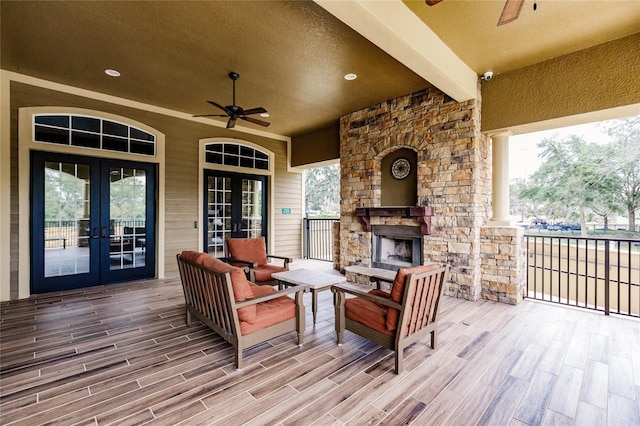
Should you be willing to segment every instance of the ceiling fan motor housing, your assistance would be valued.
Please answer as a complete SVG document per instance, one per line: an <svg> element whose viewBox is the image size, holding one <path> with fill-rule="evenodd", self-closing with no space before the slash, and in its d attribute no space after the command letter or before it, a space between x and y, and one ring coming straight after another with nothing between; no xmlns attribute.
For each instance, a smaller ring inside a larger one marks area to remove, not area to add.
<svg viewBox="0 0 640 426"><path fill-rule="evenodd" d="M240 77L239 73L233 71L228 73L229 78L233 81L232 105L223 106L213 101L206 101L210 104L218 108L222 109L229 118L227 124L227 128L234 128L237 119L241 119L246 121L266 127L270 125L268 122L247 116L249 115L265 113L267 112L265 108L259 107L253 108L246 110L236 104L235 97L235 82ZM213 117L222 116L219 114L206 114L202 115L196 115L199 117Z"/></svg>

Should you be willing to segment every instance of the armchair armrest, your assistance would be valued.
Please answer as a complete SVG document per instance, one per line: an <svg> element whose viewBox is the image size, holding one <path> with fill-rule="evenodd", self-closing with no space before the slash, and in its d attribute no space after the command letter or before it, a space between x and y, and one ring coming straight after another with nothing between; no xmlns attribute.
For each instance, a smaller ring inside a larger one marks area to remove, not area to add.
<svg viewBox="0 0 640 426"><path fill-rule="evenodd" d="M288 264L292 262L294 260L292 259L293 258L274 255L267 254L267 259L271 258L283 260L284 262L284 267L288 269Z"/></svg>
<svg viewBox="0 0 640 426"><path fill-rule="evenodd" d="M340 292L351 294L363 298L390 308L394 308L400 310L402 309L402 305L390 299L384 297L373 295L369 293L350 287L346 286L342 284L336 284L331 287L331 290L333 293Z"/></svg>
<svg viewBox="0 0 640 426"><path fill-rule="evenodd" d="M277 298L287 294L298 293L302 294L307 290L308 286L303 286L295 285L297 286L288 287L284 289L271 293L267 294L244 300L244 301L236 303L236 307L240 308L263 302Z"/></svg>
<svg viewBox="0 0 640 426"><path fill-rule="evenodd" d="M222 260L228 263L239 263L246 264L249 268L254 268L258 266L256 262L241 259L230 257L227 257L223 258L219 258Z"/></svg>
<svg viewBox="0 0 640 426"><path fill-rule="evenodd" d="M395 279L395 273L391 276L386 276L383 274L375 274L370 276L369 280L371 281L369 282L376 282L376 288L381 291L381 285L383 282L389 284L390 288L391 287Z"/></svg>

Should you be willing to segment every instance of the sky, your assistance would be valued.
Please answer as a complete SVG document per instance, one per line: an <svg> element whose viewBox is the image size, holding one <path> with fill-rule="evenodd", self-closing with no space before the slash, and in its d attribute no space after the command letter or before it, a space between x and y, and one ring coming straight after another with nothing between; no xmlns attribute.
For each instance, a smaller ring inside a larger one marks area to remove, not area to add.
<svg viewBox="0 0 640 426"><path fill-rule="evenodd" d="M513 136L509 137L509 179L522 178L526 178L535 172L542 162L538 156L540 151L536 144L546 138L557 136L562 139L572 134L582 136L585 141L590 142L604 142L610 138L598 129L595 122L587 124L567 127L551 130Z"/></svg>

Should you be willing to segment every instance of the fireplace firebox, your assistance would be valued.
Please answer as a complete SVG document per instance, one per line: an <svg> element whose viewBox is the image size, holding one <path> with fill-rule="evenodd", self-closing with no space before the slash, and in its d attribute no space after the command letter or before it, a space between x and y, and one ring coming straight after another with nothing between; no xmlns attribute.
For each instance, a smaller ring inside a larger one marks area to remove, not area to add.
<svg viewBox="0 0 640 426"><path fill-rule="evenodd" d="M396 270L402 267L408 267L422 265L422 235L420 226L390 225L372 225L372 266L379 268L391 270Z"/></svg>

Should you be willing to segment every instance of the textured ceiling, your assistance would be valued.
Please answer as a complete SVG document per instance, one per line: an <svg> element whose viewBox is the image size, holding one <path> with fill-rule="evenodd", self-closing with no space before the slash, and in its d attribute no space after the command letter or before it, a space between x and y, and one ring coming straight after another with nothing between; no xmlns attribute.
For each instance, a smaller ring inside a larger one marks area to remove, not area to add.
<svg viewBox="0 0 640 426"><path fill-rule="evenodd" d="M471 68L479 75L491 70L495 73L506 72L633 34L640 32L640 0L526 0L516 21L505 25L496 26L504 4L504 0L444 0L434 6L426 6L423 0L404 0L405 4L424 22Z"/></svg>
<svg viewBox="0 0 640 426"><path fill-rule="evenodd" d="M206 99L225 105L231 104L231 82L227 76L230 70L241 74L237 83L236 102L245 109L261 106L269 110L271 126L265 129L254 124L238 122L247 127L288 136L294 136L325 127L347 113L427 87L429 83L311 1L235 1L163 2L1 1L1 69L192 114L219 113ZM533 12L532 1L527 1L519 19L505 26L495 27L504 1L467 1L446 0L431 8L421 1L404 3L421 19L478 75L490 69L498 73L521 67L640 31L640 1L538 1L537 11ZM108 68L117 69L123 75L118 78L107 77L103 71ZM351 72L358 74L358 80L347 82L342 76Z"/></svg>

